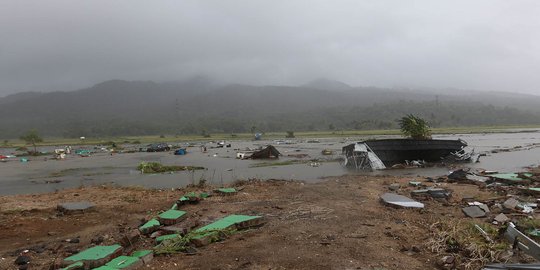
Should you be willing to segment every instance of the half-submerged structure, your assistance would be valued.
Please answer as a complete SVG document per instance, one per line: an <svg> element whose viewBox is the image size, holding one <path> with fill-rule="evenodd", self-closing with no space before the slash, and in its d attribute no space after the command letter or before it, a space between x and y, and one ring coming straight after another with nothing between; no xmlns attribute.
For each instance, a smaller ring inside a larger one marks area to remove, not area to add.
<svg viewBox="0 0 540 270"><path fill-rule="evenodd" d="M432 162L439 161L455 152L460 151L468 144L461 140L414 139L382 139L380 140L369 140L348 145L342 148L342 152L345 156L345 166L361 169L383 169L398 164L406 163L408 161L420 160L428 162Z"/></svg>
<svg viewBox="0 0 540 270"><path fill-rule="evenodd" d="M262 149L254 151L250 150L239 152L237 152L236 157L236 158L241 159L274 159L278 158L281 154L274 146L270 145L268 145L268 146Z"/></svg>

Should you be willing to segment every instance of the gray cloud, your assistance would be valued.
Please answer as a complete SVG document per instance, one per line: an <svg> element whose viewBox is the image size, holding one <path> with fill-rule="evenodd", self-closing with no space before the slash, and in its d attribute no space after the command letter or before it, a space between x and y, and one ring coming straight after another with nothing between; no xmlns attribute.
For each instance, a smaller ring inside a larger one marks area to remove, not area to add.
<svg viewBox="0 0 540 270"><path fill-rule="evenodd" d="M258 84L299 84L322 77L340 80L353 85L370 85L386 87L403 87L466 88L484 90L511 91L540 94L540 77L536 73L540 68L540 19L540 1L368 1L346 0L333 1L311 0L274 1L230 0L137 1L129 0L106 1L102 0L86 1L59 0L37 1L3 0L0 4L0 95L21 91L43 91L77 89L110 79L169 81L202 74L225 81Z"/></svg>

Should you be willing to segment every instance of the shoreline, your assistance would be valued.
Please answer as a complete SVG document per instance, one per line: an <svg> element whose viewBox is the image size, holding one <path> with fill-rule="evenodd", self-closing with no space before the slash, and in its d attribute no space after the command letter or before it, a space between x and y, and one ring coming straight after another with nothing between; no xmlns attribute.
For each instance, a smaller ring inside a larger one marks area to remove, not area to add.
<svg viewBox="0 0 540 270"><path fill-rule="evenodd" d="M173 143L181 143L228 140L229 141L252 140L254 135L250 133L240 133L236 134L214 134L210 137L206 137L198 135L168 135L162 138L160 135L148 136L128 136L89 138L82 140L75 138L45 138L44 142L37 144L38 147L43 146L87 145L102 145L113 141L119 144L137 142L144 144L164 142ZM505 133L539 132L540 125L519 125L515 126L483 126L461 127L432 128L432 134L436 135L459 134ZM401 136L401 131L397 129L389 130L357 130L335 131L303 131L295 132L295 139L326 138L337 138L373 136ZM286 139L286 132L269 132L264 134L264 139ZM8 148L28 146L19 139L10 139L15 142L8 145L0 145L0 148Z"/></svg>

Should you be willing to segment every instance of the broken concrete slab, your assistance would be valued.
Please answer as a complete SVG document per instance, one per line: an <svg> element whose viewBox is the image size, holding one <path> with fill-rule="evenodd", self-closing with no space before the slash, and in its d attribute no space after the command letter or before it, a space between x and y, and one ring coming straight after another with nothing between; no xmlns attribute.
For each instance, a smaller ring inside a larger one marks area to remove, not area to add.
<svg viewBox="0 0 540 270"><path fill-rule="evenodd" d="M179 234L184 235L188 233L190 228L187 227L189 226L181 225L183 226L176 225L172 225L170 226L162 227L160 230L166 233L175 233Z"/></svg>
<svg viewBox="0 0 540 270"><path fill-rule="evenodd" d="M473 205L474 206L470 206L462 208L462 210L464 213L466 215L473 218L477 218L484 217L486 216L486 212L483 211L479 206Z"/></svg>
<svg viewBox="0 0 540 270"><path fill-rule="evenodd" d="M116 258L115 258L106 264L104 265L115 269L133 270L143 266L143 262L138 257L126 256L120 256Z"/></svg>
<svg viewBox="0 0 540 270"><path fill-rule="evenodd" d="M69 265L73 264L77 262L82 262L86 269L90 269L98 267L103 265L109 261L121 255L123 249L121 245L115 244L117 245L105 246L96 246L85 250L64 259L64 265Z"/></svg>
<svg viewBox="0 0 540 270"><path fill-rule="evenodd" d="M500 214L496 216L495 216L494 220L500 223L504 223L510 220L509 219L505 214L504 214L502 213Z"/></svg>
<svg viewBox="0 0 540 270"><path fill-rule="evenodd" d="M202 234L197 236L193 238L192 242L197 246L201 246L206 245L212 242L216 237L219 238L219 231L228 230L228 229L235 230L239 230L246 229L252 227L256 227L261 225L265 222L261 216L234 215L233 215L230 215L226 217L207 225L194 231Z"/></svg>
<svg viewBox="0 0 540 270"><path fill-rule="evenodd" d="M143 234L149 234L155 231L159 228L161 224L160 223L157 219L151 219L143 225L139 227L139 231Z"/></svg>
<svg viewBox="0 0 540 270"><path fill-rule="evenodd" d="M147 264L151 261L153 260L153 251L151 250L138 250L140 251L136 251L131 254L132 257L136 257L142 260L143 264Z"/></svg>
<svg viewBox="0 0 540 270"><path fill-rule="evenodd" d="M473 202L469 202L468 205L471 206L477 206L481 208L485 213L489 213L490 211L489 207L486 204L475 201Z"/></svg>
<svg viewBox="0 0 540 270"><path fill-rule="evenodd" d="M430 188L429 187L428 192L433 198L447 198L451 197L451 192L445 189L441 188Z"/></svg>
<svg viewBox="0 0 540 270"><path fill-rule="evenodd" d="M158 215L159 220L160 224L167 225L173 225L181 221L182 220L186 217L186 213L185 211L177 210L170 209Z"/></svg>
<svg viewBox="0 0 540 270"><path fill-rule="evenodd" d="M486 213L490 213L490 211L489 207L485 204L481 204L477 206L479 207Z"/></svg>
<svg viewBox="0 0 540 270"><path fill-rule="evenodd" d="M404 196L392 193L385 193L380 196L380 199L385 203L394 206L396 206L410 208L424 208L424 204Z"/></svg>
<svg viewBox="0 0 540 270"><path fill-rule="evenodd" d="M234 215L230 215L219 220L200 228L196 230L197 232L215 230L219 230L231 228L233 225L237 229L245 229L251 227L257 226L262 224L262 216Z"/></svg>
<svg viewBox="0 0 540 270"><path fill-rule="evenodd" d="M519 202L519 201L514 198L508 198L503 204L504 209L513 210L518 206Z"/></svg>
<svg viewBox="0 0 540 270"><path fill-rule="evenodd" d="M62 203L57 205L57 210L63 213L70 214L74 213L78 213L86 211L93 209L96 206L90 202L86 201L82 201L78 202L70 202Z"/></svg>

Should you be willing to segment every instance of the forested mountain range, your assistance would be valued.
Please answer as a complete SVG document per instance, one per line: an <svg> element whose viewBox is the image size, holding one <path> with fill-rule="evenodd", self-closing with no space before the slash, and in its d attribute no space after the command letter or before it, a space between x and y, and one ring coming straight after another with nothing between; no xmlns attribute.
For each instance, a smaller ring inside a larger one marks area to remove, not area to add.
<svg viewBox="0 0 540 270"><path fill-rule="evenodd" d="M34 92L20 93L0 98L0 139L16 138L30 129L36 129L41 135L63 137L172 134L193 134L222 132L227 133L250 132L254 127L257 132L318 130L381 129L397 127L396 119L410 113L425 117L434 127L455 126L530 124L540 124L540 96L519 94L472 91L417 89L390 89L371 87L353 87L340 82L328 80L317 80L301 86L254 86L237 84L221 85L201 77L180 82L125 81L115 80L104 82L85 89L73 91L40 93Z"/></svg>

